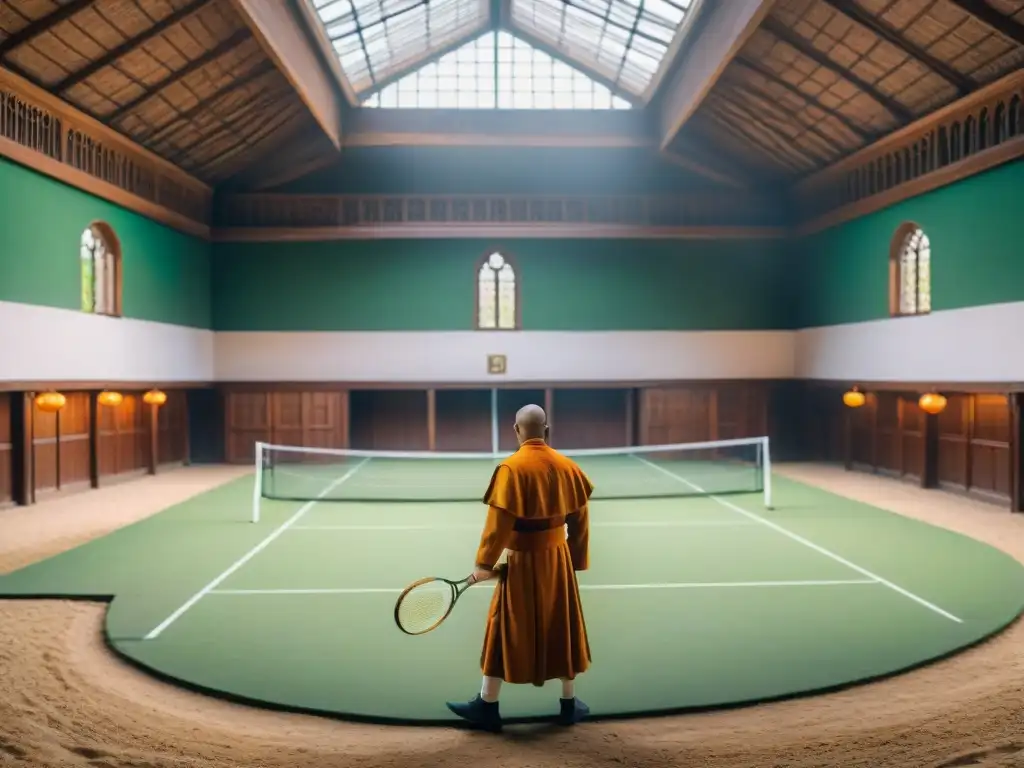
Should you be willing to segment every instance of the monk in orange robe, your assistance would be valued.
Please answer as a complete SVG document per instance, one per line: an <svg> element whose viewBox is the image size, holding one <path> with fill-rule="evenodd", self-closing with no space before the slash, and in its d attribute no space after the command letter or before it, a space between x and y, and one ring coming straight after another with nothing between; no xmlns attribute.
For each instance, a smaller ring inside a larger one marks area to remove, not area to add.
<svg viewBox="0 0 1024 768"><path fill-rule="evenodd" d="M572 461L547 445L548 428L544 410L533 404L518 411L515 426L519 450L496 467L483 500L488 506L487 518L475 560L474 583L498 578L487 621L481 661L484 678L480 693L469 703L447 703L451 711L481 729L497 732L502 728L498 699L501 683L543 685L547 680L559 679L562 683L559 722L572 726L590 713L586 705L575 696L574 679L590 667L591 655L575 572L589 568L588 502L594 487L582 470ZM507 563L497 565L505 554Z"/></svg>

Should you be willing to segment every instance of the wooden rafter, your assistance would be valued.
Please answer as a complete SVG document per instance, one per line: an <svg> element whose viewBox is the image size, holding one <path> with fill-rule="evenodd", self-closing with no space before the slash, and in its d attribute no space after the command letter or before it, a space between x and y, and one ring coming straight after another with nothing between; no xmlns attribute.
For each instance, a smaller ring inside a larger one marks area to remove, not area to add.
<svg viewBox="0 0 1024 768"><path fill-rule="evenodd" d="M161 139L176 127L186 125L206 110L228 95L275 71L273 63L268 60L263 60L247 74L238 79L231 79L223 86L184 112L178 114L162 125L151 128L135 138L141 143L151 144Z"/></svg>
<svg viewBox="0 0 1024 768"><path fill-rule="evenodd" d="M0 59L11 51L39 36L93 4L94 0L73 0L57 8L54 12L32 22L18 32L12 35L0 43Z"/></svg>
<svg viewBox="0 0 1024 768"><path fill-rule="evenodd" d="M293 4L282 0L231 0L232 5L244 21L266 54L276 65L313 118L336 148L340 148L342 140L342 100L340 90L332 80L316 48L312 45L302 17L293 11Z"/></svg>
<svg viewBox="0 0 1024 768"><path fill-rule="evenodd" d="M901 122L908 123L914 119L912 112L893 98L884 94L874 86L840 65L825 54L816 49L811 43L774 18L770 17L763 23L762 28L806 57L822 67L828 69L838 76L846 80L884 107Z"/></svg>
<svg viewBox="0 0 1024 768"><path fill-rule="evenodd" d="M1024 46L1024 25L998 11L983 0L948 0L965 12L984 24L990 27L1019 45Z"/></svg>
<svg viewBox="0 0 1024 768"><path fill-rule="evenodd" d="M945 62L940 60L915 44L909 41L900 33L855 3L848 0L820 0L837 12L869 30L880 38L895 46L930 69L948 82L955 86L960 97L967 95L978 87L974 81Z"/></svg>
<svg viewBox="0 0 1024 768"><path fill-rule="evenodd" d="M705 4L704 12L709 15L698 25L686 55L673 63L675 74L663 82L659 120L660 146L663 150L672 143L690 117L694 114L729 64L768 16L775 0L734 0L730 2L717 0Z"/></svg>
<svg viewBox="0 0 1024 768"><path fill-rule="evenodd" d="M864 142L872 141L875 137L842 113L822 104L811 95L804 92L775 73L761 63L748 58L741 54L736 59L737 64L754 72L764 78L802 99L808 104L841 123Z"/></svg>
<svg viewBox="0 0 1024 768"><path fill-rule="evenodd" d="M210 3L212 0L194 0L192 2L162 19L153 26L136 36L126 40L120 45L82 69L72 73L54 86L53 91L59 94L84 81L98 72L114 63L132 51L188 18Z"/></svg>
<svg viewBox="0 0 1024 768"><path fill-rule="evenodd" d="M180 70L173 72L134 99L121 106L105 118L108 123L114 123L144 103L158 95L160 91L176 83L225 55L249 40L251 36L248 30L239 30L214 48L192 61L186 66Z"/></svg>

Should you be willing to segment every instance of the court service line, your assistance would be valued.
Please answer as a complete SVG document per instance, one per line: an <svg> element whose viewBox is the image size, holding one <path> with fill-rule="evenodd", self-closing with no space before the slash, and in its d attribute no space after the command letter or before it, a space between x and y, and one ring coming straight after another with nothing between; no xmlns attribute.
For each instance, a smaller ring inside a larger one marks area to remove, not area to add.
<svg viewBox="0 0 1024 768"><path fill-rule="evenodd" d="M294 514L220 574L190 598L162 622L143 637L143 640L152 640L156 638L205 596L215 590L218 586L308 513L316 504L335 488L351 478L370 459L364 459L347 472L330 483L316 497L299 508Z"/></svg>
<svg viewBox="0 0 1024 768"><path fill-rule="evenodd" d="M779 587L815 587L853 585L876 585L880 583L872 578L851 580L785 581L719 582L667 583L633 584L579 584L580 591L611 591L665 589L701 589ZM400 594L404 588L329 588L321 589L311 588L309 589L214 589L209 594L244 596L275 595L307 595L360 594Z"/></svg>
<svg viewBox="0 0 1024 768"><path fill-rule="evenodd" d="M769 520L717 496L708 493L698 485L675 473L634 454L633 458L703 494L723 506L747 518L755 521L869 578L932 611L956 623L963 623L961 619L929 601L825 548Z"/></svg>
<svg viewBox="0 0 1024 768"><path fill-rule="evenodd" d="M472 524L424 525L382 524L296 525L291 527L291 531L436 531L459 530L481 530L483 524L476 523ZM591 522L590 527L651 528L674 527L739 527L756 525L753 521L738 519L722 519L724 520L625 521Z"/></svg>

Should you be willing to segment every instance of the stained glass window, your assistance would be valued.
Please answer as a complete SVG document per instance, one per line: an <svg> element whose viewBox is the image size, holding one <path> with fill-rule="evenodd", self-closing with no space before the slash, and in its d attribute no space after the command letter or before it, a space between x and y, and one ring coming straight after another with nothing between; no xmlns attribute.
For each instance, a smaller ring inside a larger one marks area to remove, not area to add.
<svg viewBox="0 0 1024 768"><path fill-rule="evenodd" d="M100 228L96 226L90 226L83 231L80 244L81 280L81 305L83 311L97 314L118 315L120 311L119 283L117 273L119 266L114 252Z"/></svg>
<svg viewBox="0 0 1024 768"><path fill-rule="evenodd" d="M898 312L902 315L924 314L929 313L931 308L930 295L930 243L928 237L920 228L916 228L905 238L899 253L898 268L898 287L899 295Z"/></svg>
<svg viewBox="0 0 1024 768"><path fill-rule="evenodd" d="M528 45L507 32L490 32L389 85L362 102L364 107L407 108L529 109L566 109L587 110L630 109L631 104L581 72Z"/></svg>
<svg viewBox="0 0 1024 768"><path fill-rule="evenodd" d="M517 301L516 278L513 266L499 253L495 252L489 255L481 264L477 275L478 283L477 297L478 305L478 329L515 329L517 324L516 299Z"/></svg>

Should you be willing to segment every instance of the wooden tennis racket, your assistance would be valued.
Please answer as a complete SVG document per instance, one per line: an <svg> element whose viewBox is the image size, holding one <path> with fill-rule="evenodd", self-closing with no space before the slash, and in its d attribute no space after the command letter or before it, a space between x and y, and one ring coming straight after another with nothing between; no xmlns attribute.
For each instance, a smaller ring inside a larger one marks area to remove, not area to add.
<svg viewBox="0 0 1024 768"><path fill-rule="evenodd" d="M466 590L475 583L470 576L458 581L454 581L440 577L429 577L415 581L403 590L396 603L394 611L395 621L400 630L409 635L421 635L436 629L451 613L457 601ZM499 578L504 574L504 568L498 567Z"/></svg>

